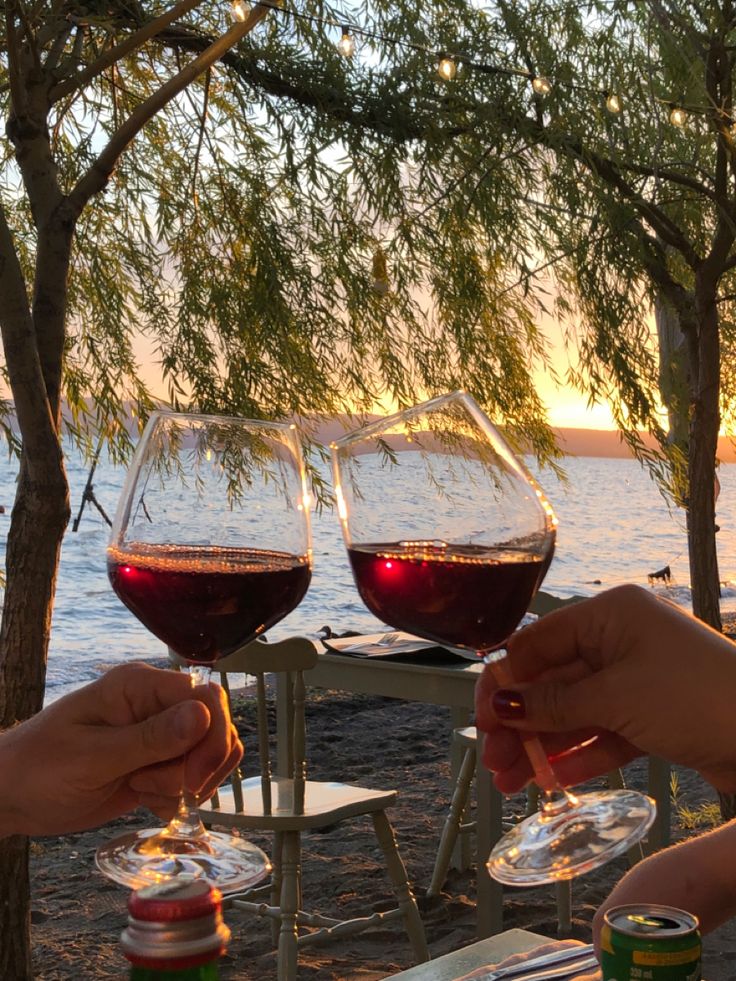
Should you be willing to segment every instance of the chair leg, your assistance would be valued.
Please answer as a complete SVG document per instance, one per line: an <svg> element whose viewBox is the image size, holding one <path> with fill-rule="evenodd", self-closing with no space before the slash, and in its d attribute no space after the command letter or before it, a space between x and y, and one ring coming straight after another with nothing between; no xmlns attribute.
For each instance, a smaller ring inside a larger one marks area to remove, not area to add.
<svg viewBox="0 0 736 981"><path fill-rule="evenodd" d="M476 764L476 750L474 746L468 746L464 753L454 790L448 814L441 835L431 881L426 896L435 896L439 895L447 876L452 854L460 829L468 801Z"/></svg>
<svg viewBox="0 0 736 981"><path fill-rule="evenodd" d="M558 936L562 937L566 937L570 935L572 927L572 882L568 880L555 883L555 889L557 909L558 925Z"/></svg>
<svg viewBox="0 0 736 981"><path fill-rule="evenodd" d="M630 868L631 868L644 858L644 851L642 842L637 842L627 850L627 855ZM621 789L625 788L625 783L623 773L621 769L608 772L607 778L608 784L611 789Z"/></svg>
<svg viewBox="0 0 736 981"><path fill-rule="evenodd" d="M384 810L371 814L377 839L384 854L390 879L394 887L405 926L417 963L423 963L430 959L424 928L417 905L409 884L405 867L398 850L393 829Z"/></svg>
<svg viewBox="0 0 736 981"><path fill-rule="evenodd" d="M270 900L273 907L280 908L281 901L282 873L283 832L275 832L273 838L272 867L271 887ZM271 935L275 947L278 943L280 928L280 921L273 919L271 922Z"/></svg>
<svg viewBox="0 0 736 981"><path fill-rule="evenodd" d="M280 900L281 921L278 941L277 972L277 981L295 981L297 972L298 946L297 916L301 874L301 859L300 834L296 831L288 831L282 833L281 862L282 881Z"/></svg>

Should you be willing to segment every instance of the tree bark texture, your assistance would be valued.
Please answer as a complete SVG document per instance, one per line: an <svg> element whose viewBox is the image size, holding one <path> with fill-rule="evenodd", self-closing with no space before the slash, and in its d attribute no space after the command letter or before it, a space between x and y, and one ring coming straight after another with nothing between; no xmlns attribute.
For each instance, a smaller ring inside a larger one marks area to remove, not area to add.
<svg viewBox="0 0 736 981"><path fill-rule="evenodd" d="M716 304L716 284L698 277L696 281L697 341L697 373L694 379L694 387L689 446L689 485L688 518L689 553L693 609L694 615L716 629L721 630L719 574L716 547L715 518L715 466L720 418L720 353L719 322Z"/></svg>
<svg viewBox="0 0 736 981"><path fill-rule="evenodd" d="M3 345L23 443L16 494L7 541L6 561L8 573L0 629L0 727L6 728L33 715L42 708L54 595L61 544L70 513L69 493L59 436L60 414L60 384L70 238L68 223L38 236L49 246L42 251L58 277L55 291L48 280L46 268L40 279L45 288L36 292L37 317L31 316L24 287L15 271L18 263L4 222L0 232L0 253L6 273L7 304L0 315ZM30 935L30 897L28 871L28 841L22 837L0 841L0 978L32 981ZM43 357L40 353L39 334L46 340Z"/></svg>
<svg viewBox="0 0 736 981"><path fill-rule="evenodd" d="M2 923L2 933L0 937L0 978L21 981L33 981L29 940L30 928L30 906L28 902L18 902L18 896L24 897L30 894L29 873L28 869L29 851L28 837L13 836L0 840L0 866L3 872L0 884L0 916Z"/></svg>
<svg viewBox="0 0 736 981"><path fill-rule="evenodd" d="M37 460L34 472L45 476L30 478L28 465L21 461L18 487L7 544L8 567L13 569L13 576L8 579L0 638L0 723L4 728L39 711L43 703L46 662L59 553L69 513L69 497L66 479L60 459L48 460L44 468ZM17 836L0 841L0 978L32 981L30 934L30 888L28 870L28 839Z"/></svg>

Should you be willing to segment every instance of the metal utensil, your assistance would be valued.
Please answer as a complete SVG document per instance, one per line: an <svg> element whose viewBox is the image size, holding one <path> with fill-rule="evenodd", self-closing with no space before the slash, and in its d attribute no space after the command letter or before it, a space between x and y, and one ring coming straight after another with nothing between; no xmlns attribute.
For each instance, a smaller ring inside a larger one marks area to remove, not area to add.
<svg viewBox="0 0 736 981"><path fill-rule="evenodd" d="M398 632L388 632L376 642L376 646L381 647L389 647L393 645L396 641L399 635Z"/></svg>
<svg viewBox="0 0 736 981"><path fill-rule="evenodd" d="M547 979L564 979L597 966L597 962L592 944L568 947L535 957L511 966L494 970L477 978L476 981L545 981Z"/></svg>

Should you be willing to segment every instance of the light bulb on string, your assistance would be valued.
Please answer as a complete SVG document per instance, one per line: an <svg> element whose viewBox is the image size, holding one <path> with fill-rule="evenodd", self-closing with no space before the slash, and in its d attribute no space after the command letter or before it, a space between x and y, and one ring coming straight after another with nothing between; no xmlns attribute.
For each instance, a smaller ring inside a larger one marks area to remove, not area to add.
<svg viewBox="0 0 736 981"><path fill-rule="evenodd" d="M606 94L605 105L609 113L616 115L621 113L622 109L622 105L620 97L616 93L610 92Z"/></svg>
<svg viewBox="0 0 736 981"><path fill-rule="evenodd" d="M351 35L347 26L343 26L341 36L337 43L337 48L341 55L345 57L350 57L354 54L355 48L355 41L353 36Z"/></svg>
<svg viewBox="0 0 736 981"><path fill-rule="evenodd" d="M372 263L372 287L375 293L383 297L388 294L390 287L388 276L387 256L379 244L374 253Z"/></svg>
<svg viewBox="0 0 736 981"><path fill-rule="evenodd" d="M448 55L441 55L438 66L438 73L444 80L449 81L453 80L456 76L457 72L457 65L454 59Z"/></svg>
<svg viewBox="0 0 736 981"><path fill-rule="evenodd" d="M232 0L230 11L230 15L233 22L245 22L251 10L250 5L243 0Z"/></svg>
<svg viewBox="0 0 736 981"><path fill-rule="evenodd" d="M551 82L544 76L535 76L531 78L531 83L534 93L540 96L546 96L551 92L552 86Z"/></svg>
<svg viewBox="0 0 736 981"><path fill-rule="evenodd" d="M688 116L687 111L682 106L675 104L670 105L669 120L671 124L679 128L681 128L685 126Z"/></svg>

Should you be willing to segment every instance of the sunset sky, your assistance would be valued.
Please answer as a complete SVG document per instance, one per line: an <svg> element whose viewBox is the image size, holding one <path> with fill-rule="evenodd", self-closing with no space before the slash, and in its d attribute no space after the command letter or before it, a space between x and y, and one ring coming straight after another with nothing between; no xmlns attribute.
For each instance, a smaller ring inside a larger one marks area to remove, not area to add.
<svg viewBox="0 0 736 981"><path fill-rule="evenodd" d="M535 375L535 385L548 410L550 425L560 428L578 428L600 430L614 430L616 427L607 404L588 408L586 396L569 387L558 388L551 377L539 369ZM153 346L140 337L135 346L142 374L157 395L165 395L161 384ZM542 326L550 342L551 351L558 374L563 378L568 364L568 356L564 349L561 327L551 318L546 318Z"/></svg>

